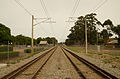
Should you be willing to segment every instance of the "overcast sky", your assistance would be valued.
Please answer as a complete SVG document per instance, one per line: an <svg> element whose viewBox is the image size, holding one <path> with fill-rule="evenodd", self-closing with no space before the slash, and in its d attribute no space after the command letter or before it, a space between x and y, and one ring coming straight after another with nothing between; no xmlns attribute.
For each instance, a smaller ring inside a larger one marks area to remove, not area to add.
<svg viewBox="0 0 120 79"><path fill-rule="evenodd" d="M69 31L70 27L72 27L74 23L70 23L66 22L68 19L68 17L71 17L72 10L75 4L75 1L77 0L43 0L46 6L47 11L48 11L49 15L52 19L52 20L57 22L51 25L47 23L43 23L36 26L34 26L34 38L41 37L47 37L47 36L51 37L55 37L60 41L58 42L64 41L67 37L67 35L71 32ZM4 24L5 25L11 29L11 31L12 35L16 35L15 36L20 34L31 37L32 20L31 15L30 15L22 8L13 0L0 0L0 23ZM107 19L111 19L112 20L114 25L116 25L120 24L120 0L107 0L108 1L97 10L94 12L97 13L97 18L102 22L103 22ZM73 16L73 17L77 17L83 15L87 15L85 14L90 13L94 11L94 8L100 4L102 4L105 0L80 0L80 2ZM41 5L40 0L17 0L33 15L37 18L46 18L46 16L42 6ZM39 22L43 20L38 20Z"/></svg>

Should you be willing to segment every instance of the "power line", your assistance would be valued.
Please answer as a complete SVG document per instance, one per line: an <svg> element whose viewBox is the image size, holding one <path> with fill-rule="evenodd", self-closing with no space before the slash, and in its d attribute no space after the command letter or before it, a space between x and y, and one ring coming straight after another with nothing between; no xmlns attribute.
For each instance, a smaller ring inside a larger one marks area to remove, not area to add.
<svg viewBox="0 0 120 79"><path fill-rule="evenodd" d="M75 6L74 4L71 14L72 17L75 13L81 0L76 0L75 2ZM73 18L69 18L68 21L68 22L67 26L64 27L66 28L68 26L70 25L70 20L72 19L73 21ZM66 30L65 32L66 29L65 28L64 31L61 37L62 39L63 37L66 33L65 34Z"/></svg>
<svg viewBox="0 0 120 79"><path fill-rule="evenodd" d="M17 4L23 8L29 15L32 15L21 3L16 0L14 0Z"/></svg>
<svg viewBox="0 0 120 79"><path fill-rule="evenodd" d="M71 13L72 17L75 13L80 2L80 0L76 0L75 3L75 4L72 10L72 15Z"/></svg>
<svg viewBox="0 0 120 79"><path fill-rule="evenodd" d="M104 0L104 1L98 4L93 10L94 13L96 11L103 6L108 0Z"/></svg>
<svg viewBox="0 0 120 79"><path fill-rule="evenodd" d="M45 13L47 17L49 17L49 13L48 12L45 4L43 0L39 0L42 6Z"/></svg>
<svg viewBox="0 0 120 79"><path fill-rule="evenodd" d="M47 17L49 17L49 13L48 12L44 1L43 0L39 0L42 6L45 13ZM54 36L56 36L54 32L52 23L50 23L51 30ZM51 19L50 20L51 22Z"/></svg>

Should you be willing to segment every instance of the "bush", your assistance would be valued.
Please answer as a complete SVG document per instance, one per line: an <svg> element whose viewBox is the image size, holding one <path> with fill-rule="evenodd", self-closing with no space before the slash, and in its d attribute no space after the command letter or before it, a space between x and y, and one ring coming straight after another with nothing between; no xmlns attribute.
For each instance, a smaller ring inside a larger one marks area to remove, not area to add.
<svg viewBox="0 0 120 79"><path fill-rule="evenodd" d="M0 52L0 59L4 59L8 58L8 52ZM9 52L9 57L12 58L10 57L15 57L19 56L19 52Z"/></svg>
<svg viewBox="0 0 120 79"><path fill-rule="evenodd" d="M39 52L43 50L45 48L41 47L43 48L34 48L34 52Z"/></svg>
<svg viewBox="0 0 120 79"><path fill-rule="evenodd" d="M25 49L24 52L27 53L31 53L31 49Z"/></svg>
<svg viewBox="0 0 120 79"><path fill-rule="evenodd" d="M8 46L0 46L0 52L7 52L8 50ZM13 47L11 46L9 46L9 51L13 51Z"/></svg>
<svg viewBox="0 0 120 79"><path fill-rule="evenodd" d="M45 48L34 48L34 52L39 52L43 50ZM27 53L31 53L33 51L30 49L25 49L24 52Z"/></svg>

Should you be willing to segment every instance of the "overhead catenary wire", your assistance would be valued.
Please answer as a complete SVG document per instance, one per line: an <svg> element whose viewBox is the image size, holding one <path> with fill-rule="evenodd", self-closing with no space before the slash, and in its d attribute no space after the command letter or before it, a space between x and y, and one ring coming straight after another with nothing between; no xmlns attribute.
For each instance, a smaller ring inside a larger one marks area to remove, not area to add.
<svg viewBox="0 0 120 79"><path fill-rule="evenodd" d="M42 5L44 11L46 16L49 17L49 13L48 12L45 4L43 0L39 0L41 5Z"/></svg>
<svg viewBox="0 0 120 79"><path fill-rule="evenodd" d="M75 16L74 15L77 9L80 2L80 0L76 0L75 3L75 4L72 10L71 16Z"/></svg>
<svg viewBox="0 0 120 79"><path fill-rule="evenodd" d="M42 27L40 27L45 34L48 35L46 30L41 26ZM37 19L36 21L35 19L36 23L38 23Z"/></svg>
<svg viewBox="0 0 120 79"><path fill-rule="evenodd" d="M28 11L19 1L15 0L14 0L17 4L25 10L28 14L32 16L31 12ZM48 35L45 29L41 27L42 31L44 31L45 34ZM35 19L36 23L39 23L36 21Z"/></svg>
<svg viewBox="0 0 120 79"><path fill-rule="evenodd" d="M14 0L17 4L23 8L28 14L32 16L32 14L22 5L19 1L15 0Z"/></svg>
<svg viewBox="0 0 120 79"><path fill-rule="evenodd" d="M39 0L41 5L42 5L43 9L45 13L45 14L47 17L48 19L50 17L47 9L44 1L43 0ZM50 23L51 30L54 36L56 36L54 32L54 31L52 23ZM51 21L51 19L49 20Z"/></svg>
<svg viewBox="0 0 120 79"><path fill-rule="evenodd" d="M73 17L78 7L81 0L75 0L77 1L73 0L75 1L75 3L71 12L71 16ZM63 37L66 33L65 34L66 30L67 29L64 29L62 36L61 34L61 39L63 39ZM68 18L68 22L67 26L65 26L65 28L71 24L69 23L71 22L69 22L71 18Z"/></svg>
<svg viewBox="0 0 120 79"><path fill-rule="evenodd" d="M108 0L104 0L103 2L98 5L98 6L94 8L93 12L97 11L97 10L103 6Z"/></svg>

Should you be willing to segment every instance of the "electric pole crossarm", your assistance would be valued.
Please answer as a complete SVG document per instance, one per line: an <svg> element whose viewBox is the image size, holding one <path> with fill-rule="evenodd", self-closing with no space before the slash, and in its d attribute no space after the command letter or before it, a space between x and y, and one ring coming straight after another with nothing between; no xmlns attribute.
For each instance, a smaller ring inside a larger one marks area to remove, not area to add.
<svg viewBox="0 0 120 79"><path fill-rule="evenodd" d="M56 21L46 21L49 19L42 21L36 24L33 25L35 26L42 23L56 23Z"/></svg>
<svg viewBox="0 0 120 79"><path fill-rule="evenodd" d="M34 20L39 20L44 19L48 19L48 20L52 18L34 18Z"/></svg>

